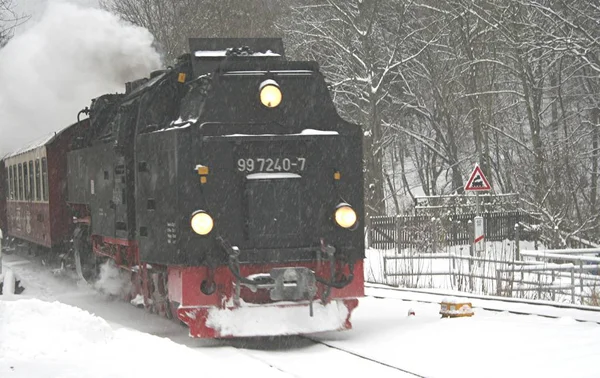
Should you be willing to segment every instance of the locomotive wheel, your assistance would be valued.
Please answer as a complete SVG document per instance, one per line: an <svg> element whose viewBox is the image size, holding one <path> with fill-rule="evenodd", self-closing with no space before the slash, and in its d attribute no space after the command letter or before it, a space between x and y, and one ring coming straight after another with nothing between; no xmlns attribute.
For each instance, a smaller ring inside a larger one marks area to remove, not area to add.
<svg viewBox="0 0 600 378"><path fill-rule="evenodd" d="M77 225L77 226L74 232L72 248L76 272L79 279L89 284L92 283L98 279L100 272L100 265L97 257L93 252L92 247L89 241L89 227L86 225Z"/></svg>
<svg viewBox="0 0 600 378"><path fill-rule="evenodd" d="M150 307L150 311L172 320L173 316L170 303L168 299L167 272L163 269L159 269L155 272L148 272L150 280L149 279L150 287L150 296L152 300L152 303Z"/></svg>

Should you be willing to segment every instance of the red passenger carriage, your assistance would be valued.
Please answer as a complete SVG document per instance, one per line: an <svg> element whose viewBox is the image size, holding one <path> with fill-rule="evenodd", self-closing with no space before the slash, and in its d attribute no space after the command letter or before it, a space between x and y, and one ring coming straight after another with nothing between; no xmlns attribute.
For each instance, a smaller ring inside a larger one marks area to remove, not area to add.
<svg viewBox="0 0 600 378"><path fill-rule="evenodd" d="M69 144L74 133L79 127L84 126L84 122L66 128L6 156L2 161L4 165L2 182L5 188L6 212L5 235L29 242L33 245L48 248L63 248L70 238L72 231L71 211L66 201L66 173L67 169L66 160Z"/></svg>

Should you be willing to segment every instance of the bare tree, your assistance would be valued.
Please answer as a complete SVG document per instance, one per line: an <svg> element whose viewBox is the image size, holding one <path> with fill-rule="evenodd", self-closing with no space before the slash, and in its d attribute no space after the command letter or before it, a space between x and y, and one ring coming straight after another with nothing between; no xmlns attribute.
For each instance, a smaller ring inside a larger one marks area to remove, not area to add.
<svg viewBox="0 0 600 378"><path fill-rule="evenodd" d="M307 0L298 5L292 6L291 16L280 23L294 49L294 53L306 59L316 60L321 64L330 83L334 98L344 117L365 125L364 154L367 214L372 215L385 214L385 181L383 169L385 149L394 144L394 131L397 127L396 118L402 107L412 95L406 85L404 73L433 41L414 38L428 26L414 21L418 18L412 3L383 0L346 1L338 0ZM395 186L391 183L390 192L395 193ZM430 24L436 21L427 20Z"/></svg>
<svg viewBox="0 0 600 378"><path fill-rule="evenodd" d="M18 15L14 10L12 0L0 0L0 47L4 46L12 36L15 27L26 20L26 16Z"/></svg>
<svg viewBox="0 0 600 378"><path fill-rule="evenodd" d="M158 43L166 61L171 61L188 50L187 42L189 37L246 37L269 36L273 35L274 16L280 9L279 2L274 0L257 0L253 1L241 0L100 0L101 6L118 15L125 20L148 29L153 35Z"/></svg>

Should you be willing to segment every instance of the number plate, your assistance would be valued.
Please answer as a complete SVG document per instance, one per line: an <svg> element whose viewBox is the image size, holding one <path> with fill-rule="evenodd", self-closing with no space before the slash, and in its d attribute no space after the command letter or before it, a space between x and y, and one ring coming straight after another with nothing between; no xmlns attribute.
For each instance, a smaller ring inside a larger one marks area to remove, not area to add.
<svg viewBox="0 0 600 378"><path fill-rule="evenodd" d="M259 158L241 158L237 160L237 170L241 172L301 172L305 170L306 166L306 158L300 157L270 158L268 157L263 157Z"/></svg>

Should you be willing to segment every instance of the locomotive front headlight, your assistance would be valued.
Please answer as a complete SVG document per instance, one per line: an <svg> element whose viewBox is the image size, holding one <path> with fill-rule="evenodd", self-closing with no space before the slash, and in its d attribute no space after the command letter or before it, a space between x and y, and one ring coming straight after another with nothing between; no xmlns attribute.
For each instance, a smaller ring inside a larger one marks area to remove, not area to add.
<svg viewBox="0 0 600 378"><path fill-rule="evenodd" d="M263 105L269 108L275 108L281 103L282 99L282 93L277 82L271 79L262 82L259 88L260 96L260 100Z"/></svg>
<svg viewBox="0 0 600 378"><path fill-rule="evenodd" d="M337 206L335 213L335 221L340 227L348 229L352 227L356 224L357 220L357 214L351 206L345 203L342 203Z"/></svg>
<svg viewBox="0 0 600 378"><path fill-rule="evenodd" d="M192 214L191 221L191 227L195 233L201 235L205 235L209 234L212 230L214 225L214 221L210 215L203 211L197 211Z"/></svg>

